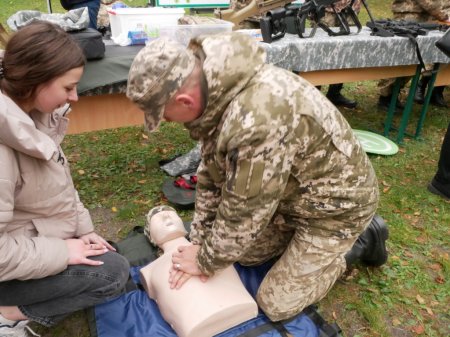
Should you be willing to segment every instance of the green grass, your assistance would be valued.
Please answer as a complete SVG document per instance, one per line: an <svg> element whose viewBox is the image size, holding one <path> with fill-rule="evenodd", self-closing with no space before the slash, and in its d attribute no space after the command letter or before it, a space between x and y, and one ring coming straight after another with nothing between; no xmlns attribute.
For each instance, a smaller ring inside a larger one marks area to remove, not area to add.
<svg viewBox="0 0 450 337"><path fill-rule="evenodd" d="M449 110L432 107L428 111L421 140L406 139L395 156L370 156L377 173L380 184L381 199L378 212L390 225L390 238L387 244L391 254L388 263L380 269L358 268L337 283L330 293L318 305L326 318L339 324L347 337L380 336L450 336L449 301L449 243L450 203L428 192L426 186L435 173L442 139L450 119ZM74 180L83 201L93 213L95 222L109 238L116 239L122 237L135 225L142 225L147 211L155 205L166 202L161 192L161 184L167 177L159 168L159 161L190 150L194 145L185 129L178 124L164 123L158 132L147 135L141 127L131 127L69 136L65 138L63 145L71 163ZM358 101L358 108L352 111L341 110L353 128L382 131L385 114L376 108L378 94L375 82L346 83L344 94ZM88 332L85 314L80 311L52 329L37 328L45 337L70 336L88 337ZM46 12L45 1L1 1L0 21L3 25L10 15L21 9L37 9ZM376 18L390 17L390 0L370 1L371 10ZM417 121L420 110L416 105L410 125L410 132ZM147 1L126 1L133 6L143 5ZM368 17L363 9L360 15L361 22L365 23ZM53 1L54 11L62 11L58 1ZM182 211L182 216L188 218L192 212ZM450 103L449 90L445 91L445 98ZM106 217L100 218L99 213Z"/></svg>

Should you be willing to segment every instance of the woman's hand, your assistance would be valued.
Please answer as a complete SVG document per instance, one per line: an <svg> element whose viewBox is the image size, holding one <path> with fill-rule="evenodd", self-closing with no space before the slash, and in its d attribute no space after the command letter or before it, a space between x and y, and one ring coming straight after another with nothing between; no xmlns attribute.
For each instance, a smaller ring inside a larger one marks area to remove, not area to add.
<svg viewBox="0 0 450 337"><path fill-rule="evenodd" d="M196 258L200 245L189 245L187 246L182 246L178 247L178 251L172 254L172 266L170 270L169 277L170 289L178 289L192 276L199 276L201 281L205 283L209 276L203 275L197 264Z"/></svg>
<svg viewBox="0 0 450 337"><path fill-rule="evenodd" d="M75 265L82 264L95 266L102 265L104 262L89 259L86 257L92 256L96 256L101 255L107 252L109 250L103 244L95 243L86 243L81 239L66 239L65 242L67 246L69 253L69 258L68 265Z"/></svg>
<svg viewBox="0 0 450 337"><path fill-rule="evenodd" d="M107 249L112 251L116 251L116 249L109 244L105 239L96 233L95 232L91 232L91 233L86 234L79 237L85 244L91 244L95 245L92 247L101 248L107 248Z"/></svg>

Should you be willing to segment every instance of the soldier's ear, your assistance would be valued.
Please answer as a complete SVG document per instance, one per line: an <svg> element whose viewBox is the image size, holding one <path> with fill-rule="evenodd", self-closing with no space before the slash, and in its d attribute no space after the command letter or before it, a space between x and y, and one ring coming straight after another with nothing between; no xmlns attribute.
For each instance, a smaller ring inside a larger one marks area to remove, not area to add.
<svg viewBox="0 0 450 337"><path fill-rule="evenodd" d="M181 105L186 108L191 108L195 105L195 101L193 97L190 95L186 93L182 93L182 94L177 95L175 99L177 103Z"/></svg>

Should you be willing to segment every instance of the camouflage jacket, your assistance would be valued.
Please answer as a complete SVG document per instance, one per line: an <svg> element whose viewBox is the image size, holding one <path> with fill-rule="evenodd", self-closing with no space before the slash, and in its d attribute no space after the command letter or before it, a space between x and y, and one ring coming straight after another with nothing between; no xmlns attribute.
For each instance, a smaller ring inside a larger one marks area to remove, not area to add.
<svg viewBox="0 0 450 337"><path fill-rule="evenodd" d="M352 0L341 0L335 3L334 2L334 7L337 12L339 13L350 4ZM355 0L352 6L353 10L357 13L359 13L361 6L361 0ZM328 12L333 12L333 10L331 6L330 6L326 8L327 13Z"/></svg>
<svg viewBox="0 0 450 337"><path fill-rule="evenodd" d="M197 172L198 181L195 212L190 235L191 241L202 246L196 258L203 273L210 275L236 261L245 254L250 242L267 226L276 226L272 220L276 216L284 217L291 228L308 227L310 232L324 231L330 235L347 235L339 228L320 228L321 219L344 219L351 228L351 218L374 213L378 200L378 189L376 177L370 161L355 137L349 125L340 113L314 86L294 73L265 63L265 53L262 47L243 34L232 33L194 39L204 56L203 70L207 81L208 97L205 112L196 120L186 124L192 138L202 142L202 159ZM311 219L317 224L314 228L310 225Z"/></svg>
<svg viewBox="0 0 450 337"><path fill-rule="evenodd" d="M392 11L394 15L411 16L416 16L426 21L433 20L439 20L443 21L447 20L450 10L450 0L394 0L392 6Z"/></svg>

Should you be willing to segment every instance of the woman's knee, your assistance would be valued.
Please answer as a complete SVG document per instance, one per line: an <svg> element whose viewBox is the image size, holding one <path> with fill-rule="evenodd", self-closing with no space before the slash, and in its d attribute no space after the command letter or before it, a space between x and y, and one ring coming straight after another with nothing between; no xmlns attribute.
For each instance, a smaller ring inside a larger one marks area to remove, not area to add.
<svg viewBox="0 0 450 337"><path fill-rule="evenodd" d="M129 278L129 272L130 266L128 260L120 254L113 252L109 252L105 254L92 259L100 260L104 262L104 264L95 268L98 268L95 273L101 280L99 284L101 291L105 292L105 295L110 296L116 294L122 293Z"/></svg>

